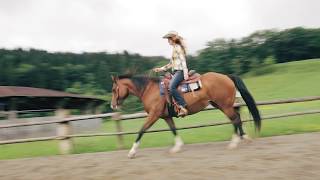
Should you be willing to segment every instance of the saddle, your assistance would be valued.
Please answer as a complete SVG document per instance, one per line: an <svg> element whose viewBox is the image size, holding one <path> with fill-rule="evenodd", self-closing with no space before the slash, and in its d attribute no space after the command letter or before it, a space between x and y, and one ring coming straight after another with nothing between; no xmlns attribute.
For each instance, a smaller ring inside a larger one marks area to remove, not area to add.
<svg viewBox="0 0 320 180"><path fill-rule="evenodd" d="M171 80L173 75L171 73L167 72L161 79L160 84L160 95L165 97L168 105L168 109L169 115L176 117L179 111L179 109L178 105L174 99L170 94L169 89L169 84ZM177 90L178 88L179 93L182 94L192 92L193 96L196 96L194 92L200 90L202 86L201 80L200 79L201 75L194 70L190 70L188 74L189 78L188 79L183 81L179 84Z"/></svg>

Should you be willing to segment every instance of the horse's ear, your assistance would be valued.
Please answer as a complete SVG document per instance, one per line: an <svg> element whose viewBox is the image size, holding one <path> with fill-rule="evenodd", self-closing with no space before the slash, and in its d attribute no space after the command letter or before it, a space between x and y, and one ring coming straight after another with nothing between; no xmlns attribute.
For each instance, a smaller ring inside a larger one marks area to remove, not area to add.
<svg viewBox="0 0 320 180"><path fill-rule="evenodd" d="M111 78L112 76L112 80L114 83L118 83L117 82L119 78L117 76L113 76L112 74Z"/></svg>

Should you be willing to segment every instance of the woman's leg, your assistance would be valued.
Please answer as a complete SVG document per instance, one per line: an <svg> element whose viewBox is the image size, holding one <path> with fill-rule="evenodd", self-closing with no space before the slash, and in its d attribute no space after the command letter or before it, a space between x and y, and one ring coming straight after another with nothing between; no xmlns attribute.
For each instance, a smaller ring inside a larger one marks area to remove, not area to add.
<svg viewBox="0 0 320 180"><path fill-rule="evenodd" d="M188 112L186 108L185 108L187 104L186 103L184 99L180 94L177 89L178 86L181 81L183 81L184 77L183 76L183 71L176 71L174 75L173 76L172 80L170 81L169 88L170 93L176 101L180 107L180 111L178 115L178 116L182 116L182 117L188 114Z"/></svg>
<svg viewBox="0 0 320 180"><path fill-rule="evenodd" d="M185 100L183 98L178 91L177 88L180 82L182 82L184 78L183 75L183 71L176 71L172 78L171 82L170 80L169 89L170 93L174 98L177 102L178 104L184 107L186 106Z"/></svg>

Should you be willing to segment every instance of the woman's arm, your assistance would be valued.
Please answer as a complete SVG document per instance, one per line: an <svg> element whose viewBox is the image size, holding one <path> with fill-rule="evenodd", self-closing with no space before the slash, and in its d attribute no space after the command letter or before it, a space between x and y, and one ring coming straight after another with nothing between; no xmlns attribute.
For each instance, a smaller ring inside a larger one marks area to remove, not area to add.
<svg viewBox="0 0 320 180"><path fill-rule="evenodd" d="M158 72L164 71L172 67L173 65L171 62L166 65L159 68L154 68L153 71Z"/></svg>
<svg viewBox="0 0 320 180"><path fill-rule="evenodd" d="M166 65L160 68L164 71L166 70L173 67L173 64L171 62Z"/></svg>

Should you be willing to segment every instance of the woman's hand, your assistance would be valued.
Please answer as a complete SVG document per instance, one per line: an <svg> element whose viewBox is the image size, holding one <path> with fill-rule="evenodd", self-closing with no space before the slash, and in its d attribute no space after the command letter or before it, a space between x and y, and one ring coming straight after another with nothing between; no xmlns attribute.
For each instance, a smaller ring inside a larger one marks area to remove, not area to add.
<svg viewBox="0 0 320 180"><path fill-rule="evenodd" d="M161 72L162 70L162 68L156 68L152 69L154 72Z"/></svg>

